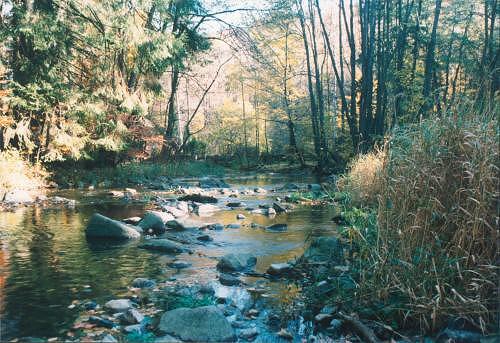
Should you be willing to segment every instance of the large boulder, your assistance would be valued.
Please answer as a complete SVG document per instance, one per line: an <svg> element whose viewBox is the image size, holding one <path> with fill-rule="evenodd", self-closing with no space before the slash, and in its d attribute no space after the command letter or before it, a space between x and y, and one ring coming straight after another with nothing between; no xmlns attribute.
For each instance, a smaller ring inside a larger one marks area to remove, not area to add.
<svg viewBox="0 0 500 343"><path fill-rule="evenodd" d="M219 261L217 265L217 269L224 272L242 271L247 270L251 270L255 266L257 261L256 257L250 254L243 253L237 254L230 253L222 257Z"/></svg>
<svg viewBox="0 0 500 343"><path fill-rule="evenodd" d="M169 311L162 315L158 328L162 332L179 338L183 341L210 342L229 342L235 340L235 334L231 325L220 310L215 306L205 306L196 308L180 308Z"/></svg>
<svg viewBox="0 0 500 343"><path fill-rule="evenodd" d="M131 309L134 308L134 304L128 299L115 299L109 301L105 303L104 307L108 310L115 313L122 313L126 312Z"/></svg>
<svg viewBox="0 0 500 343"><path fill-rule="evenodd" d="M188 208L184 209L180 209L176 207L172 206L165 205L161 207L163 208L162 209L167 212L174 216L176 218L180 218L188 215Z"/></svg>
<svg viewBox="0 0 500 343"><path fill-rule="evenodd" d="M215 212L220 210L220 208L214 205L210 204L200 204L196 206L194 211L197 215L202 216L212 215Z"/></svg>
<svg viewBox="0 0 500 343"><path fill-rule="evenodd" d="M204 225L194 220L192 220L187 218L185 219L177 219L171 220L166 223L166 226L172 229L177 230L181 230L179 231L198 229Z"/></svg>
<svg viewBox="0 0 500 343"><path fill-rule="evenodd" d="M334 237L319 237L314 239L311 243L310 247L304 252L302 258L310 262L323 262L327 261L334 264L344 264L343 245L338 238Z"/></svg>
<svg viewBox="0 0 500 343"><path fill-rule="evenodd" d="M199 203L217 203L218 199L212 196L200 194L190 194L182 197L177 200L182 201L191 201Z"/></svg>
<svg viewBox="0 0 500 343"><path fill-rule="evenodd" d="M292 271L292 267L293 268L290 264L286 263L276 263L270 265L267 271L267 273L273 276L279 276L277 277L289 275Z"/></svg>
<svg viewBox="0 0 500 343"><path fill-rule="evenodd" d="M25 190L12 190L8 192L4 195L3 202L13 204L18 203L31 203L35 201L29 192Z"/></svg>
<svg viewBox="0 0 500 343"><path fill-rule="evenodd" d="M87 238L125 239L131 239L140 237L140 233L135 229L131 226L115 220L109 218L95 212L92 216L89 222L85 231Z"/></svg>
<svg viewBox="0 0 500 343"><path fill-rule="evenodd" d="M174 219L173 215L169 213L157 211L147 211L142 219L137 225L142 228L147 234L151 229L154 234L161 234L165 232L166 228L165 224L169 221Z"/></svg>
<svg viewBox="0 0 500 343"><path fill-rule="evenodd" d="M139 246L140 248L162 252L169 253L181 253L187 250L177 243L167 239L151 239L144 243Z"/></svg>

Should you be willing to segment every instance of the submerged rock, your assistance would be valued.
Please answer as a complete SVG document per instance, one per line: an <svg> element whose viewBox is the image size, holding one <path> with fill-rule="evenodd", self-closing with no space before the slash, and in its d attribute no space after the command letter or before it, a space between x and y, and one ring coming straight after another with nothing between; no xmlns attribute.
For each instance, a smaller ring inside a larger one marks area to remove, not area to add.
<svg viewBox="0 0 500 343"><path fill-rule="evenodd" d="M238 213L240 214L237 214L236 218L239 220L244 220L246 218L244 214Z"/></svg>
<svg viewBox="0 0 500 343"><path fill-rule="evenodd" d="M287 211L287 210L283 205L278 202L273 202L273 208L278 214L282 213L286 213Z"/></svg>
<svg viewBox="0 0 500 343"><path fill-rule="evenodd" d="M181 230L181 231L194 229L198 229L203 225L200 225L200 223L193 220L187 219L174 219L169 221L165 224L170 228L176 230Z"/></svg>
<svg viewBox="0 0 500 343"><path fill-rule="evenodd" d="M257 261L256 257L250 254L243 253L237 254L230 253L222 257L219 261L217 265L217 269L221 271L227 271L231 272L234 271L238 271L251 270L255 266Z"/></svg>
<svg viewBox="0 0 500 343"><path fill-rule="evenodd" d="M133 280L132 285L133 287L140 288L152 288L156 286L156 282L150 279L144 278L137 278Z"/></svg>
<svg viewBox="0 0 500 343"><path fill-rule="evenodd" d="M143 314L136 309L132 308L124 312L119 316L119 319L123 322L127 324L137 324L141 323L144 319L145 318Z"/></svg>
<svg viewBox="0 0 500 343"><path fill-rule="evenodd" d="M266 231L273 232L283 232L287 231L288 227L286 223L285 225L284 223L282 224L274 224L266 227Z"/></svg>
<svg viewBox="0 0 500 343"><path fill-rule="evenodd" d="M97 213L95 213L90 219L90 220L85 231L87 238L97 238L120 239L126 239L139 238L141 234L131 226L115 220L109 218Z"/></svg>
<svg viewBox="0 0 500 343"><path fill-rule="evenodd" d="M172 268L179 269L184 269L192 266L192 264L186 261L180 260L178 260L176 261L172 262L168 265Z"/></svg>
<svg viewBox="0 0 500 343"><path fill-rule="evenodd" d="M225 227L227 228L232 229L240 229L241 227L241 225L236 223L231 223L233 224L229 224Z"/></svg>
<svg viewBox="0 0 500 343"><path fill-rule="evenodd" d="M139 246L139 247L144 249L158 251L168 253L181 253L187 250L177 243L167 239L152 239L148 241Z"/></svg>
<svg viewBox="0 0 500 343"><path fill-rule="evenodd" d="M169 311L162 315L158 328L161 332L172 335L179 338L184 341L215 342L227 342L235 340L235 333L229 322L224 316L222 312L215 306L205 306L196 308L180 308Z"/></svg>
<svg viewBox="0 0 500 343"><path fill-rule="evenodd" d="M123 219L122 218L122 222L126 223L127 224L136 225L141 221L141 217L135 216L137 217L131 217Z"/></svg>
<svg viewBox="0 0 500 343"><path fill-rule="evenodd" d="M89 323L94 324L99 327L112 328L116 326L117 325L113 322L107 319L102 318L97 316L90 316L88 320Z"/></svg>
<svg viewBox="0 0 500 343"><path fill-rule="evenodd" d="M252 328L248 328L240 330L239 335L239 337L248 340L252 339L255 337L259 334L259 330L255 327L250 327Z"/></svg>

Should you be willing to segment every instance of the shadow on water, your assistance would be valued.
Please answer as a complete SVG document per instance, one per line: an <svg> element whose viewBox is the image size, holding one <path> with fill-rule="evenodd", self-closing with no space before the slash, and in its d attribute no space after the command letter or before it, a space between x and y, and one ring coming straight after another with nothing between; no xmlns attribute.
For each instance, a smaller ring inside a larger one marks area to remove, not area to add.
<svg viewBox="0 0 500 343"><path fill-rule="evenodd" d="M258 256L257 271L264 272L271 263L289 261L301 255L307 243L307 237L333 234L330 209L323 207L298 207L292 212L271 218L242 210L222 211L211 217L199 218L202 222L219 222L225 225L237 222L242 223L242 228L210 232L217 244L196 247L196 255L183 254L176 256L193 264L191 268L183 270L171 270L167 265L176 257L167 255L157 254L137 248L138 241L117 243L106 241L88 241L85 236L84 229L89 218L95 211L116 219L143 215L146 205L141 203L129 204L118 201L99 202L99 195L86 196L85 192L65 191L64 196L79 200L80 204L74 209L45 209L40 207L20 208L13 212L0 212L0 288L1 340L28 336L45 337L58 336L72 324L78 314L78 310L67 308L74 301L94 300L102 303L125 292L133 279L137 277L149 277L161 282L172 276L200 281L212 280L217 274L215 270L216 257L232 252L236 253L247 252ZM283 183L282 178L260 179L232 180L240 188L255 186L271 188ZM271 233L261 228L255 229L250 226L252 222L265 226L277 223L288 223L288 231L281 233ZM271 287L277 299L287 299L287 290L283 283L275 282ZM260 202L271 201L270 195L257 198L242 197L238 200L249 206L255 206ZM243 213L247 218L241 222L236 220L237 213ZM231 201L230 197L220 201Z"/></svg>

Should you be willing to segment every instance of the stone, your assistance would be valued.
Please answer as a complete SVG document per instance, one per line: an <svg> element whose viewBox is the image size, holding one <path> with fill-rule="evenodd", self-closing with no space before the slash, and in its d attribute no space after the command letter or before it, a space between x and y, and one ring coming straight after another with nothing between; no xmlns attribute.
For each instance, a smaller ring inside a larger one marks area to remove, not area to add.
<svg viewBox="0 0 500 343"><path fill-rule="evenodd" d="M233 229L240 229L241 227L241 225L236 223L234 223L226 225L226 228Z"/></svg>
<svg viewBox="0 0 500 343"><path fill-rule="evenodd" d="M282 224L274 224L266 227L266 231L273 232L283 232L287 231L288 227L286 223L285 225L284 223Z"/></svg>
<svg viewBox="0 0 500 343"><path fill-rule="evenodd" d="M180 269L184 269L192 266L192 264L186 261L181 260L177 260L170 263L169 265L171 268Z"/></svg>
<svg viewBox="0 0 500 343"><path fill-rule="evenodd" d="M182 341L170 335L165 335L161 337L157 337L154 341L156 343L182 343Z"/></svg>
<svg viewBox="0 0 500 343"><path fill-rule="evenodd" d="M106 334L101 340L102 343L117 343L118 341L115 337L110 334Z"/></svg>
<svg viewBox="0 0 500 343"><path fill-rule="evenodd" d="M259 224L255 223L251 223L250 227L255 229L259 228L263 228L263 226Z"/></svg>
<svg viewBox="0 0 500 343"><path fill-rule="evenodd" d="M224 181L220 179L206 178L199 180L198 186L202 188L230 188L230 185L229 185Z"/></svg>
<svg viewBox="0 0 500 343"><path fill-rule="evenodd" d="M286 213L287 211L287 210L283 205L278 202L273 202L273 208L278 214L282 213Z"/></svg>
<svg viewBox="0 0 500 343"><path fill-rule="evenodd" d="M180 210L186 213L190 212L189 211L189 206L188 202L182 201L178 201L176 207Z"/></svg>
<svg viewBox="0 0 500 343"><path fill-rule="evenodd" d="M197 240L204 242L208 242L213 241L213 238L211 236L207 235L202 235L197 237Z"/></svg>
<svg viewBox="0 0 500 343"><path fill-rule="evenodd" d="M212 215L215 212L219 211L220 209L216 206L209 204L200 204L195 207L194 211L197 215L202 216Z"/></svg>
<svg viewBox="0 0 500 343"><path fill-rule="evenodd" d="M87 238L125 239L129 239L138 238L141 236L140 233L131 226L109 218L95 212L90 219L85 231Z"/></svg>
<svg viewBox="0 0 500 343"><path fill-rule="evenodd" d="M293 335L285 329L283 328L276 334L280 337L287 340L291 340L293 339Z"/></svg>
<svg viewBox="0 0 500 343"><path fill-rule="evenodd" d="M137 324L141 323L144 319L145 318L143 314L134 308L131 308L121 314L119 318L123 322L127 324Z"/></svg>
<svg viewBox="0 0 500 343"><path fill-rule="evenodd" d="M216 224L210 224L206 226L205 227L209 230L220 231L224 229L224 225L219 223L214 223Z"/></svg>
<svg viewBox="0 0 500 343"><path fill-rule="evenodd" d="M273 216L277 214L276 210L273 208L268 208L267 211L267 215L269 216Z"/></svg>
<svg viewBox="0 0 500 343"><path fill-rule="evenodd" d="M214 296L219 302L222 301L229 305L233 306L237 308L243 312L249 310L253 306L254 302L253 298L249 291L243 288L239 287L233 287L221 285L217 283L211 283L214 290Z"/></svg>
<svg viewBox="0 0 500 343"><path fill-rule="evenodd" d="M152 280L145 278L137 278L133 280L132 285L133 287L140 288L153 288L156 286L156 282Z"/></svg>
<svg viewBox="0 0 500 343"><path fill-rule="evenodd" d="M250 270L255 266L257 261L256 257L250 254L245 253L237 254L229 253L231 254L224 255L219 261L217 265L218 270L226 272Z"/></svg>
<svg viewBox="0 0 500 343"><path fill-rule="evenodd" d="M174 219L174 217L169 213L157 211L147 211L142 219L137 225L142 228L145 232L152 230L154 234L161 234L165 232L166 228L166 223Z"/></svg>
<svg viewBox="0 0 500 343"><path fill-rule="evenodd" d="M335 335L339 335L343 325L343 323L341 320L337 319L332 319L330 322L329 326L327 329L328 332Z"/></svg>
<svg viewBox="0 0 500 343"><path fill-rule="evenodd" d="M122 222L126 223L127 224L136 225L141 221L141 217L135 216L137 217L131 217L123 219L122 218Z"/></svg>
<svg viewBox="0 0 500 343"><path fill-rule="evenodd" d="M317 323L322 324L324 325L327 324L331 321L332 317L332 315L331 314L319 313L314 317L314 321Z"/></svg>
<svg viewBox="0 0 500 343"><path fill-rule="evenodd" d="M257 188L254 188L254 192L259 194L263 194L267 193L267 190L264 189L259 187L255 187Z"/></svg>
<svg viewBox="0 0 500 343"><path fill-rule="evenodd" d="M214 342L227 342L235 340L235 333L229 322L224 316L222 312L215 306L205 306L194 308L178 308L167 312L162 315L158 328L161 332L177 337L183 341Z"/></svg>
<svg viewBox="0 0 500 343"><path fill-rule="evenodd" d="M144 326L140 324L133 324L135 325L130 325L123 327L123 331L128 334L133 334L142 335L144 332Z"/></svg>
<svg viewBox="0 0 500 343"><path fill-rule="evenodd" d="M472 331L458 329L446 328L438 334L437 339L436 337L436 342L440 343L445 342L456 342L479 343L483 337L480 333Z"/></svg>
<svg viewBox="0 0 500 343"><path fill-rule="evenodd" d="M284 190L291 190L289 191L298 190L299 188L299 186L295 184L291 183L289 183L285 184L282 188Z"/></svg>
<svg viewBox="0 0 500 343"><path fill-rule="evenodd" d="M333 264L344 265L343 246L339 239L335 237L320 237L313 239L310 246L304 253L302 258L308 261L313 262L321 262L328 261Z"/></svg>
<svg viewBox="0 0 500 343"><path fill-rule="evenodd" d="M115 190L112 190L108 192L108 196L109 195L113 197L119 198L124 197L124 192Z"/></svg>
<svg viewBox="0 0 500 343"><path fill-rule="evenodd" d="M319 184L308 184L307 187L309 191L314 192L321 192L322 190L322 186Z"/></svg>
<svg viewBox="0 0 500 343"><path fill-rule="evenodd" d="M236 286L240 284L241 284L241 280L237 277L226 273L221 273L219 276L219 281L222 285L229 286Z"/></svg>
<svg viewBox="0 0 500 343"><path fill-rule="evenodd" d="M212 196L205 195L201 194L189 194L182 197L178 198L179 201L192 201L198 203L209 204L213 204L218 202L218 199Z"/></svg>
<svg viewBox="0 0 500 343"><path fill-rule="evenodd" d="M254 214L259 214L266 215L268 211L268 209L264 209L260 208L259 209L255 209L251 210L251 213Z"/></svg>
<svg viewBox="0 0 500 343"><path fill-rule="evenodd" d="M268 274L275 276L283 276L290 273L292 271L292 267L290 264L286 263L276 263L270 265L267 271Z"/></svg>
<svg viewBox="0 0 500 343"><path fill-rule="evenodd" d="M231 208L235 208L242 207L242 203L240 202L228 202L230 203L226 203L226 206Z"/></svg>
<svg viewBox="0 0 500 343"><path fill-rule="evenodd" d="M240 338L247 339L247 340L255 338L259 333L259 331L256 327L253 327L249 328L240 330L239 335Z"/></svg>
<svg viewBox="0 0 500 343"><path fill-rule="evenodd" d="M238 213L240 214L237 214L236 218L239 220L244 220L246 218L244 214Z"/></svg>
<svg viewBox="0 0 500 343"><path fill-rule="evenodd" d="M128 299L114 299L116 300L111 300L105 303L104 307L114 313L118 313L119 312L121 313L133 308L134 304Z"/></svg>
<svg viewBox="0 0 500 343"><path fill-rule="evenodd" d="M139 247L144 249L157 251L167 253L181 253L187 250L177 243L167 239L151 239L140 245Z"/></svg>
<svg viewBox="0 0 500 343"><path fill-rule="evenodd" d="M183 231L186 230L196 230L200 228L201 227L200 223L186 218L187 219L175 219L171 220L166 223L166 226L172 229L177 230Z"/></svg>
<svg viewBox="0 0 500 343"><path fill-rule="evenodd" d="M35 201L29 192L25 190L14 190L7 192L4 196L3 201L6 203L12 204L19 203L31 203Z"/></svg>
<svg viewBox="0 0 500 343"><path fill-rule="evenodd" d="M252 309L247 312L248 316L254 317L259 315L260 311L256 309Z"/></svg>
<svg viewBox="0 0 500 343"><path fill-rule="evenodd" d="M188 209L184 210L186 211L180 209L176 207L164 205L162 206L161 206L163 210L172 215L176 218L180 218L184 217L188 215Z"/></svg>
<svg viewBox="0 0 500 343"><path fill-rule="evenodd" d="M96 309L97 307L97 303L94 301L89 301L83 304L83 308L87 311Z"/></svg>
<svg viewBox="0 0 500 343"><path fill-rule="evenodd" d="M102 318L97 316L90 316L88 320L89 323L94 324L99 327L112 328L116 326L117 325L113 322L107 319Z"/></svg>

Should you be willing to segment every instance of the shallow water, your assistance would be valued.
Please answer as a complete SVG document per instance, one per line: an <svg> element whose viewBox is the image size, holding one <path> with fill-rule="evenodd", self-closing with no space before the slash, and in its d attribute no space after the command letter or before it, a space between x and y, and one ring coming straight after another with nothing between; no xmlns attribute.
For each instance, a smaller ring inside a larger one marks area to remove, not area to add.
<svg viewBox="0 0 500 343"><path fill-rule="evenodd" d="M243 224L242 229L225 229L221 231L210 231L215 243L194 247L195 254L180 254L175 257L192 263L193 267L180 271L166 267L174 257L159 254L137 248L138 241L123 244L103 243L92 243L86 240L84 230L89 218L95 211L116 219L142 215L148 203L129 203L104 196L103 192L65 191L57 194L80 201L75 209L61 208L22 207L13 212L0 212L0 288L1 340L28 336L43 337L60 336L73 322L78 314L77 310L67 308L75 300L94 300L100 303L126 292L132 280L137 277L147 277L162 281L174 276L178 279L202 281L213 279L217 274L215 270L216 257L232 252L248 252L257 256L257 272L264 272L271 263L288 261L300 256L307 244L308 237L334 234L334 226L331 221L332 209L328 207L296 207L291 213L279 215L272 219L261 215L253 215L241 209L218 212L210 217L196 218L204 223ZM277 187L286 182L308 183L309 179L286 178L276 175L261 177L252 176L226 179L232 186L240 189L257 186L269 189ZM284 282L268 282L269 294L274 302L288 301L288 290ZM288 223L288 232L273 233L260 229L249 228L251 221L265 226L276 223ZM269 193L262 196L242 196L236 200L255 207L259 203L271 201L277 194ZM235 220L238 213L244 213L247 218L242 221ZM232 198L222 198L218 202L236 201ZM185 179L188 183L195 180Z"/></svg>

